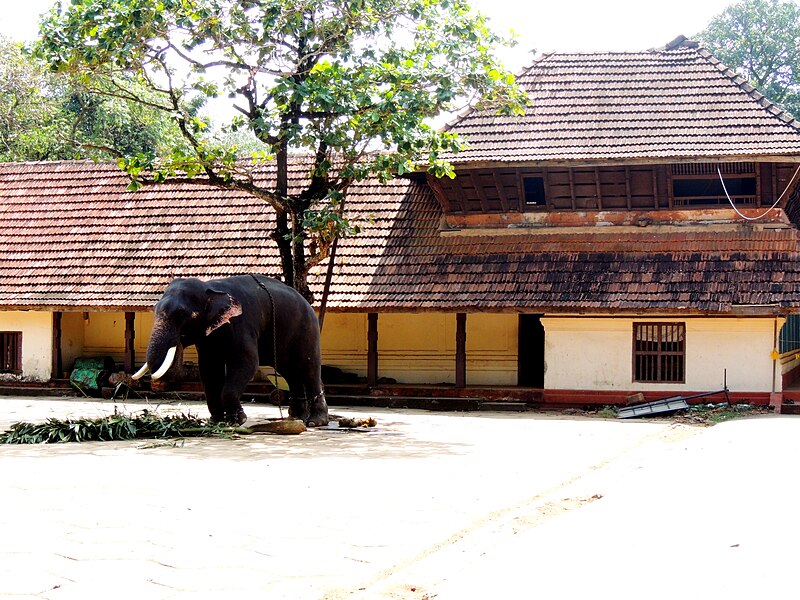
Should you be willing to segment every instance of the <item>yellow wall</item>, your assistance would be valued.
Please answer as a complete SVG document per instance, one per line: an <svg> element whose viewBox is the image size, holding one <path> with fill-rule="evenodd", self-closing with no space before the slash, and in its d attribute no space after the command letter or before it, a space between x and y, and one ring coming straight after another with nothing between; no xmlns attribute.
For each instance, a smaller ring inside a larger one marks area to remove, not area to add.
<svg viewBox="0 0 800 600"><path fill-rule="evenodd" d="M466 385L491 385L514 386L517 382L518 360L518 314L499 314L475 313L467 315L466 328L467 374Z"/></svg>
<svg viewBox="0 0 800 600"><path fill-rule="evenodd" d="M125 314L121 312L91 312L84 319L84 338L83 357L97 357L110 356L118 363L122 363L124 359ZM65 369L72 367L65 362Z"/></svg>
<svg viewBox="0 0 800 600"><path fill-rule="evenodd" d="M378 316L379 377L391 377L402 383L455 383L455 314L397 314L385 313ZM515 385L517 380L517 315L485 314L467 315L467 385ZM326 313L321 343L322 347L323 363L363 377L367 375L368 323L367 314Z"/></svg>
<svg viewBox="0 0 800 600"><path fill-rule="evenodd" d="M367 372L367 331L368 327L366 314L335 313L326 313L324 320L321 342L323 364L337 367L348 373L353 373L365 378Z"/></svg>
<svg viewBox="0 0 800 600"><path fill-rule="evenodd" d="M456 319L455 314L423 313L415 314L383 313L378 316L378 352L379 356L378 371L379 377L390 377L401 383L434 384L439 383L455 383L455 331Z"/></svg>
<svg viewBox="0 0 800 600"><path fill-rule="evenodd" d="M20 379L34 381L46 381L50 379L52 364L52 313L46 312L18 311L1 311L0 316L0 331L22 332L22 377L3 373L2 378L8 380Z"/></svg>
<svg viewBox="0 0 800 600"><path fill-rule="evenodd" d="M61 338L62 360L62 366L65 371L70 371L73 367L75 359L84 356L85 337L84 334L84 313L78 312L66 312L62 314L62 334Z"/></svg>
<svg viewBox="0 0 800 600"><path fill-rule="evenodd" d="M541 317L545 332L545 389L565 389L693 391L720 389L725 368L731 391L772 391L772 355L775 318L691 318L647 319L628 317L603 318L570 316L561 317ZM455 314L430 313L410 314L382 313L378 319L379 377L391 377L402 383L455 383ZM467 385L516 385L518 315L473 313L467 316ZM645 384L632 382L632 333L633 321L685 321L687 334L686 384ZM82 313L65 313L62 322L62 347L65 370L71 369L75 356L111 356L121 363L124 356L124 313L91 313L87 321ZM323 363L363 377L367 370L367 314L327 313L322 340ZM50 371L51 313L1 312L0 329L23 331L23 356L25 376L47 380ZM142 364L153 320L152 312L136 313L136 365ZM778 365L774 390L781 390L780 375L787 365ZM197 362L194 349L185 358Z"/></svg>
<svg viewBox="0 0 800 600"><path fill-rule="evenodd" d="M120 366L124 361L125 353L124 348L125 342L124 337L126 324L124 312L92 312L90 313L64 313L62 319L62 359L64 368L67 372L72 369L75 359L79 357L98 357L111 356ZM135 336L134 345L136 366L143 364L154 318L152 312L136 312L135 317ZM197 363L196 350L192 347L184 355L184 361Z"/></svg>
<svg viewBox="0 0 800 600"><path fill-rule="evenodd" d="M726 368L728 386L731 391L754 391L769 392L772 388L772 360L774 319L738 318L673 318L663 319L542 317L545 333L545 389L572 389L664 391L711 391L722 387ZM634 322L660 321L686 322L686 384L649 384L632 382L632 328ZM775 391L780 391L779 368Z"/></svg>

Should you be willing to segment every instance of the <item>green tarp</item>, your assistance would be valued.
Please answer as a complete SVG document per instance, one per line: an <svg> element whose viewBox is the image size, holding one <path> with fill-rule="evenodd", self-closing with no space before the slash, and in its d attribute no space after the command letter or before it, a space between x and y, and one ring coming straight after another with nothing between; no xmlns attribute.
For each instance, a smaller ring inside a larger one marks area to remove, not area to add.
<svg viewBox="0 0 800 600"><path fill-rule="evenodd" d="M115 364L112 358L108 357L100 358L76 358L70 377L70 384L85 393L93 395L100 395L102 387L107 380L108 376L115 370Z"/></svg>

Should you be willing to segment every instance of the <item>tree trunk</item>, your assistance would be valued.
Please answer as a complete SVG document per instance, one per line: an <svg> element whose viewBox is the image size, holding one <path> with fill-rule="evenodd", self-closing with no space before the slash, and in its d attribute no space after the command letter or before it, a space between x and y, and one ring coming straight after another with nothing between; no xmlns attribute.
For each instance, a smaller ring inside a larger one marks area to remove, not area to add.
<svg viewBox="0 0 800 600"><path fill-rule="evenodd" d="M308 269L306 265L304 243L306 236L303 226L303 216L305 211L304 207L309 203L300 201L293 212L292 227L292 250L293 258L294 288L311 304L313 304L313 295L308 284Z"/></svg>
<svg viewBox="0 0 800 600"><path fill-rule="evenodd" d="M292 254L292 243L290 237L292 233L289 222L289 216L286 210L276 210L276 226L272 237L277 245L279 250L281 266L284 282L291 287L295 286L294 265ZM288 199L288 149L286 141L281 141L276 156L276 164L277 168L276 181L276 191L281 198Z"/></svg>

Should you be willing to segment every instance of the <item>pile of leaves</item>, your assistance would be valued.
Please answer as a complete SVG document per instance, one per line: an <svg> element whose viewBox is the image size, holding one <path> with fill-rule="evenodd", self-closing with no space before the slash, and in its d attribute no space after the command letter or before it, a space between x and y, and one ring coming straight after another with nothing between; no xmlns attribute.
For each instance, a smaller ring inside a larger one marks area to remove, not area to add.
<svg viewBox="0 0 800 600"><path fill-rule="evenodd" d="M190 414L169 415L163 416L147 410L135 415L122 413L115 408L114 414L105 417L72 419L63 420L52 418L43 423L31 423L21 422L13 424L10 429L0 434L0 444L30 444L98 441L119 441L137 439L149 439L229 435L237 433L249 433L238 428L210 422Z"/></svg>

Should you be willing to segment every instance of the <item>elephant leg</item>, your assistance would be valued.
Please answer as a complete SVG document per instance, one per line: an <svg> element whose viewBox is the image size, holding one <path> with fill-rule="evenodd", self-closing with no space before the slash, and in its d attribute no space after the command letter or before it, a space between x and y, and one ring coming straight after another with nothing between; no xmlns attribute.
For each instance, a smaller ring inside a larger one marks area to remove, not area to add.
<svg viewBox="0 0 800 600"><path fill-rule="evenodd" d="M305 390L300 379L296 377L285 377L289 386L290 401L289 406L289 416L306 422L310 415L308 402L305 394Z"/></svg>
<svg viewBox="0 0 800 600"><path fill-rule="evenodd" d="M212 422L220 422L225 420L225 415L222 398L222 393L225 382L225 365L221 357L216 357L205 352L198 351L198 363L200 376L204 391L210 416Z"/></svg>
<svg viewBox="0 0 800 600"><path fill-rule="evenodd" d="M305 387L307 398L307 405L309 409L309 416L305 423L310 427L318 427L327 425L329 420L327 403L321 381L316 379L309 382Z"/></svg>
<svg viewBox="0 0 800 600"><path fill-rule="evenodd" d="M309 404L309 417L305 424L311 427L322 427L328 424L328 404L325 398L325 392L320 384L306 388L313 390L320 390L313 394L309 394L308 402Z"/></svg>
<svg viewBox="0 0 800 600"><path fill-rule="evenodd" d="M228 365L227 375L222 392L222 403L225 421L236 424L242 424L248 419L241 405L241 397L247 385L253 378L258 367L258 359L256 354L246 354L238 356L239 360L235 365Z"/></svg>
<svg viewBox="0 0 800 600"><path fill-rule="evenodd" d="M309 378L296 377L292 379L287 379L290 389L290 416L304 421L307 426L316 427L328 425L328 409L322 385L321 380L313 377Z"/></svg>

